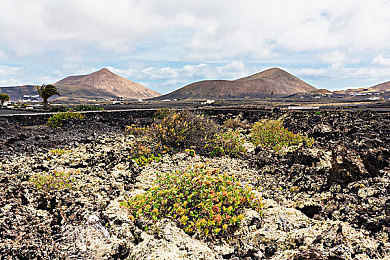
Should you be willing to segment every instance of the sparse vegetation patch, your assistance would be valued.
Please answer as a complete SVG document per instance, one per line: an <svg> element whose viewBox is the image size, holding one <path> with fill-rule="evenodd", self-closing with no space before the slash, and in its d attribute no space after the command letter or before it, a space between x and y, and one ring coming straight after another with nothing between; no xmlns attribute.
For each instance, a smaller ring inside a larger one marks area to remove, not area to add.
<svg viewBox="0 0 390 260"><path fill-rule="evenodd" d="M50 154L53 155L55 155L60 156L64 154L72 152L71 151L71 150L55 149L51 150L50 149Z"/></svg>
<svg viewBox="0 0 390 260"><path fill-rule="evenodd" d="M103 108L99 106L87 105L79 105L75 107L74 106L73 110L78 111L90 111L103 110Z"/></svg>
<svg viewBox="0 0 390 260"><path fill-rule="evenodd" d="M142 136L142 139L131 145L132 153L132 158L140 165L138 158L142 158L144 162L153 161L152 156L157 157L162 153L173 151L193 150L193 154L197 153L201 155L214 156L222 156L227 155L233 157L240 157L246 155L247 152L244 146L246 139L238 130L220 126L210 119L203 115L200 115L185 111L177 113L171 110L163 109L156 112L155 117L155 122L149 126L141 127L135 125L127 126L126 133L136 136ZM146 156L139 156L142 154Z"/></svg>
<svg viewBox="0 0 390 260"><path fill-rule="evenodd" d="M52 128L57 128L62 126L64 121L72 119L76 119L80 120L85 119L85 116L81 114L76 112L72 112L68 111L69 112L63 112L55 114L49 118L46 125Z"/></svg>
<svg viewBox="0 0 390 260"><path fill-rule="evenodd" d="M237 130L233 130L229 128L228 130L217 134L214 137L206 146L213 146L213 151L209 154L212 156L220 156L227 155L233 157L241 157L247 154L247 151L244 145L246 139L244 135Z"/></svg>
<svg viewBox="0 0 390 260"><path fill-rule="evenodd" d="M46 191L53 190L60 190L62 189L71 187L71 186L74 181L74 179L72 175L72 172L66 171L60 171L54 170L54 171L46 173L46 172L35 174L30 180L31 183L35 184L35 185L37 189L41 189Z"/></svg>
<svg viewBox="0 0 390 260"><path fill-rule="evenodd" d="M225 237L231 236L244 217L243 212L243 208L252 208L261 214L262 206L261 198L256 198L250 187L244 187L233 177L225 173L221 173L218 169L208 169L203 164L186 170L185 171L158 173L153 187L144 193L137 195L129 200L122 203L122 205L129 209L129 218L135 221L142 221L142 219L151 219L155 221L163 218L167 218L171 219L188 234L192 235L196 233L202 238Z"/></svg>
<svg viewBox="0 0 390 260"><path fill-rule="evenodd" d="M283 126L282 122L275 120L263 120L259 122L256 122L251 130L251 140L254 145L259 146L265 149L271 149L277 153L283 153L283 149L285 148L305 142L308 147L312 146L314 142L314 138L310 138L306 135L296 134L290 131Z"/></svg>

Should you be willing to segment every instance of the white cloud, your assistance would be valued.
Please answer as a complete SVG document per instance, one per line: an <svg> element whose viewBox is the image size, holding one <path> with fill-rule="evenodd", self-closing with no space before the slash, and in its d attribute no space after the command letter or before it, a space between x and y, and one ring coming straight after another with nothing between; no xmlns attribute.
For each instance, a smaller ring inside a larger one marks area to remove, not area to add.
<svg viewBox="0 0 390 260"><path fill-rule="evenodd" d="M381 0L364 1L308 0L294 0L290 1L278 0L242 0L241 2L217 0L212 1L200 0L196 1L152 0L148 1L126 0L71 0L67 1L27 0L2 0L0 4L0 42L21 55L28 55L44 51L48 48L70 53L80 49L87 49L94 46L106 51L125 53L133 52L147 40L158 40L161 45L172 43L172 38L187 49L184 58L196 60L218 60L245 55L256 58L272 57L281 51L293 52L300 51L322 50L335 48L356 51L369 48L387 49L390 38L389 2Z"/></svg>
<svg viewBox="0 0 390 260"><path fill-rule="evenodd" d="M309 68L304 68L302 69L294 70L294 74L295 73L301 77L303 77L316 76L314 77L322 76L326 75L328 72L328 70L324 68L317 69Z"/></svg>
<svg viewBox="0 0 390 260"><path fill-rule="evenodd" d="M372 63L380 65L389 66L390 64L390 58L387 58L382 55L379 55L375 57L372 61Z"/></svg>
<svg viewBox="0 0 390 260"><path fill-rule="evenodd" d="M216 79L236 79L244 76L248 76L251 70L252 69L246 67L242 61L234 61L224 64L203 63L193 64L183 64L180 66L152 66L137 64L135 69L131 67L127 69L121 69L110 66L108 69L119 75L139 83L161 92L165 93L199 80Z"/></svg>
<svg viewBox="0 0 390 260"><path fill-rule="evenodd" d="M342 64L346 62L347 61L347 57L346 53L338 50L336 50L329 53L319 55L320 60L328 64Z"/></svg>
<svg viewBox="0 0 390 260"><path fill-rule="evenodd" d="M54 83L62 79L64 77L58 76L41 76L43 77L39 77L34 81L38 82L42 82L37 85L45 84L49 84Z"/></svg>
<svg viewBox="0 0 390 260"><path fill-rule="evenodd" d="M113 71L134 81L151 82L165 86L183 84L202 79L235 79L261 70L250 63L274 66L286 66L300 75L309 77L346 79L363 77L360 73L368 73L367 77L390 76L386 70L378 69L376 65L390 66L390 18L390 0L349 0L345 1L333 0L244 0L238 1L210 0L150 0L146 1L132 0L73 0L61 1L39 0L0 0L0 59L11 57L20 63L12 62L23 69L23 78L28 82L39 81L47 71L61 71L47 76L55 78L61 75L84 74L97 70L104 64L110 65ZM7 80L14 78L10 70L0 67L0 75ZM134 65L136 59L146 63ZM188 65L176 65L173 61ZM162 64L152 63L157 60Z"/></svg>
<svg viewBox="0 0 390 260"><path fill-rule="evenodd" d="M21 83L23 82L17 79L9 78L11 79L1 79L0 82L0 86L2 87L15 86L24 85L24 83Z"/></svg>
<svg viewBox="0 0 390 260"><path fill-rule="evenodd" d="M239 61L231 61L233 62L223 65L207 64L203 63L195 64L186 64L179 67L166 66L164 67L146 67L142 69L138 72L131 68L127 69L119 69L111 67L107 67L113 72L128 78L132 78L144 80L147 79L171 79L184 78L191 79L195 78L208 79L224 77L228 78L234 78L242 75L246 73L246 68L243 62Z"/></svg>
<svg viewBox="0 0 390 260"><path fill-rule="evenodd" d="M20 69L16 67L12 67L1 65L0 66L0 76L5 76L14 75L18 73L19 71L20 73Z"/></svg>

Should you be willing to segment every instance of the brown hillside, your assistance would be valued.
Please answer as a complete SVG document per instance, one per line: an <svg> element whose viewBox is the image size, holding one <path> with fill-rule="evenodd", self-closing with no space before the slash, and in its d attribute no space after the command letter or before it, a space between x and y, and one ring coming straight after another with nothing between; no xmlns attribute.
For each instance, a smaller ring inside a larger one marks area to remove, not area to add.
<svg viewBox="0 0 390 260"><path fill-rule="evenodd" d="M62 97L75 98L109 98L120 97L128 99L145 99L160 96L160 94L137 83L131 81L111 72L108 69L104 68L100 70L87 75L69 76L55 83Z"/></svg>
<svg viewBox="0 0 390 260"><path fill-rule="evenodd" d="M285 71L277 68L274 68L246 77L232 81L222 80L207 80L193 83L166 95L160 97L157 99L218 99L241 98L259 98L273 95L278 96L287 96L295 93L316 91L317 89Z"/></svg>
<svg viewBox="0 0 390 260"><path fill-rule="evenodd" d="M335 93L340 94L344 94L361 93L380 92L390 92L390 81L389 81L370 87L360 88L352 89L348 89L339 91L335 91Z"/></svg>
<svg viewBox="0 0 390 260"><path fill-rule="evenodd" d="M373 89L377 91L390 91L390 81L376 85L370 88Z"/></svg>

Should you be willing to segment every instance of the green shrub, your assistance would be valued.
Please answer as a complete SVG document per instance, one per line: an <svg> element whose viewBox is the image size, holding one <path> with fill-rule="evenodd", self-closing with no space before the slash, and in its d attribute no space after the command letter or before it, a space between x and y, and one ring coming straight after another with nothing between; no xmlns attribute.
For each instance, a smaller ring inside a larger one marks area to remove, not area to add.
<svg viewBox="0 0 390 260"><path fill-rule="evenodd" d="M259 146L265 149L271 149L278 153L283 153L283 148L289 147L295 145L305 142L308 147L312 146L314 142L314 138L310 138L306 135L304 136L301 134L296 134L290 131L283 126L282 122L274 120L263 120L255 123L251 131L251 140L254 145Z"/></svg>
<svg viewBox="0 0 390 260"><path fill-rule="evenodd" d="M197 153L204 154L208 154L209 152L206 148L209 139L213 137L218 131L217 125L211 120L202 115L193 114L187 111L172 114L163 118L150 125L145 133L150 135L151 139L158 143L160 143L175 150L183 150L181 149L196 147L197 149Z"/></svg>
<svg viewBox="0 0 390 260"><path fill-rule="evenodd" d="M69 112L64 112L55 114L50 117L47 122L47 126L48 126L52 128L56 128L61 127L64 121L72 119L76 119L80 120L85 118L85 116L81 114L76 112L72 112L68 111Z"/></svg>
<svg viewBox="0 0 390 260"><path fill-rule="evenodd" d="M223 123L223 127L226 128L236 129L239 128L243 128L244 126L239 119L235 118L237 119L228 119Z"/></svg>
<svg viewBox="0 0 390 260"><path fill-rule="evenodd" d="M65 105L61 105L59 106L51 106L50 109L51 112L65 112L70 110L71 109L67 106Z"/></svg>
<svg viewBox="0 0 390 260"><path fill-rule="evenodd" d="M170 151L174 151L193 150L193 154L197 153L201 155L214 156L221 156L226 155L234 157L239 157L244 156L247 152L244 146L246 138L237 130L222 128L203 115L199 115L186 111L175 113L170 110L161 110L164 117L160 116L151 125L144 127L133 125L127 127L126 133L143 138L131 144L131 154L130 158L135 159L138 165L144 165L148 162L154 160L153 157L158 158L160 154Z"/></svg>
<svg viewBox="0 0 390 260"><path fill-rule="evenodd" d="M189 156L194 157L196 156L196 153L194 149L186 149L185 151Z"/></svg>
<svg viewBox="0 0 390 260"><path fill-rule="evenodd" d="M218 170L214 170L206 169L205 166L198 166L183 172L178 171L174 172L158 173L153 187L147 191L134 197L129 200L122 203L129 211L129 218L135 221L146 219L150 219L154 221L164 218L172 219L181 228L187 233L191 235L197 233L205 238L210 238L223 236L227 237L232 235L244 217L243 212L244 208L252 208L261 214L262 206L261 199L256 198L249 187L244 187L233 177L226 174L220 174Z"/></svg>
<svg viewBox="0 0 390 260"><path fill-rule="evenodd" d="M38 174L35 174L30 180L31 183L35 184L36 188L38 189L42 189L46 191L53 190L60 190L62 189L71 187L72 182L74 182L74 179L71 172L63 171L54 171L52 172L46 173L46 172Z"/></svg>
<svg viewBox="0 0 390 260"><path fill-rule="evenodd" d="M103 108L98 106L86 105L79 105L73 108L75 109L73 110L78 111L90 111L103 110Z"/></svg>
<svg viewBox="0 0 390 260"><path fill-rule="evenodd" d="M169 116L171 116L176 113L175 111L168 108L161 108L157 110L154 114L153 118L156 119L163 119Z"/></svg>
<svg viewBox="0 0 390 260"><path fill-rule="evenodd" d="M143 166L153 161L157 161L158 162L164 153L168 152L168 147L162 146L161 143L157 145L153 145L150 141L143 139L130 144L130 159L134 160L138 166Z"/></svg>
<svg viewBox="0 0 390 260"><path fill-rule="evenodd" d="M228 129L227 131L220 133L216 134L213 139L211 139L207 145L212 147L213 149L210 155L213 156L219 156L228 155L232 157L240 157L246 155L247 151L244 145L246 138L237 130Z"/></svg>
<svg viewBox="0 0 390 260"><path fill-rule="evenodd" d="M130 125L132 126L127 126L125 132L127 134L133 135L135 136L139 136L143 135L148 134L149 128L145 127L141 127L134 124Z"/></svg>

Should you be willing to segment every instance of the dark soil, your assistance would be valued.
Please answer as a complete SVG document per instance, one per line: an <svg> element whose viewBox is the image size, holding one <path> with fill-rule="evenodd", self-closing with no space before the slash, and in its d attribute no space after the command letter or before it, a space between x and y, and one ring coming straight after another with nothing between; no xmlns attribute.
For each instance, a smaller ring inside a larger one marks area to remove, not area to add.
<svg viewBox="0 0 390 260"><path fill-rule="evenodd" d="M91 143L95 138L100 139L105 137L112 136L119 133L123 133L126 125L122 125L113 123L109 124L105 122L95 122L80 120L66 122L62 127L56 129L52 129L44 125L22 126L17 123L11 123L5 118L0 118L0 156L9 156L19 154L31 154L37 152L43 152L53 148L61 149L62 148L75 146L82 143Z"/></svg>
<svg viewBox="0 0 390 260"><path fill-rule="evenodd" d="M389 113L357 112L323 112L319 114L305 113L287 114L284 119L284 125L294 132L306 133L315 139L316 143L314 147L317 153L303 147L296 151L280 157L270 157L268 152L259 150L251 159L252 164L264 172L272 173L278 182L273 184L264 179L261 185L282 187L283 196L298 202L303 193L310 195L316 203L299 206L300 210L310 218L340 220L351 223L355 227L362 227L367 230L373 235L381 234L390 237L390 115ZM328 166L321 166L327 160ZM274 194L270 194L270 198L275 197Z"/></svg>

